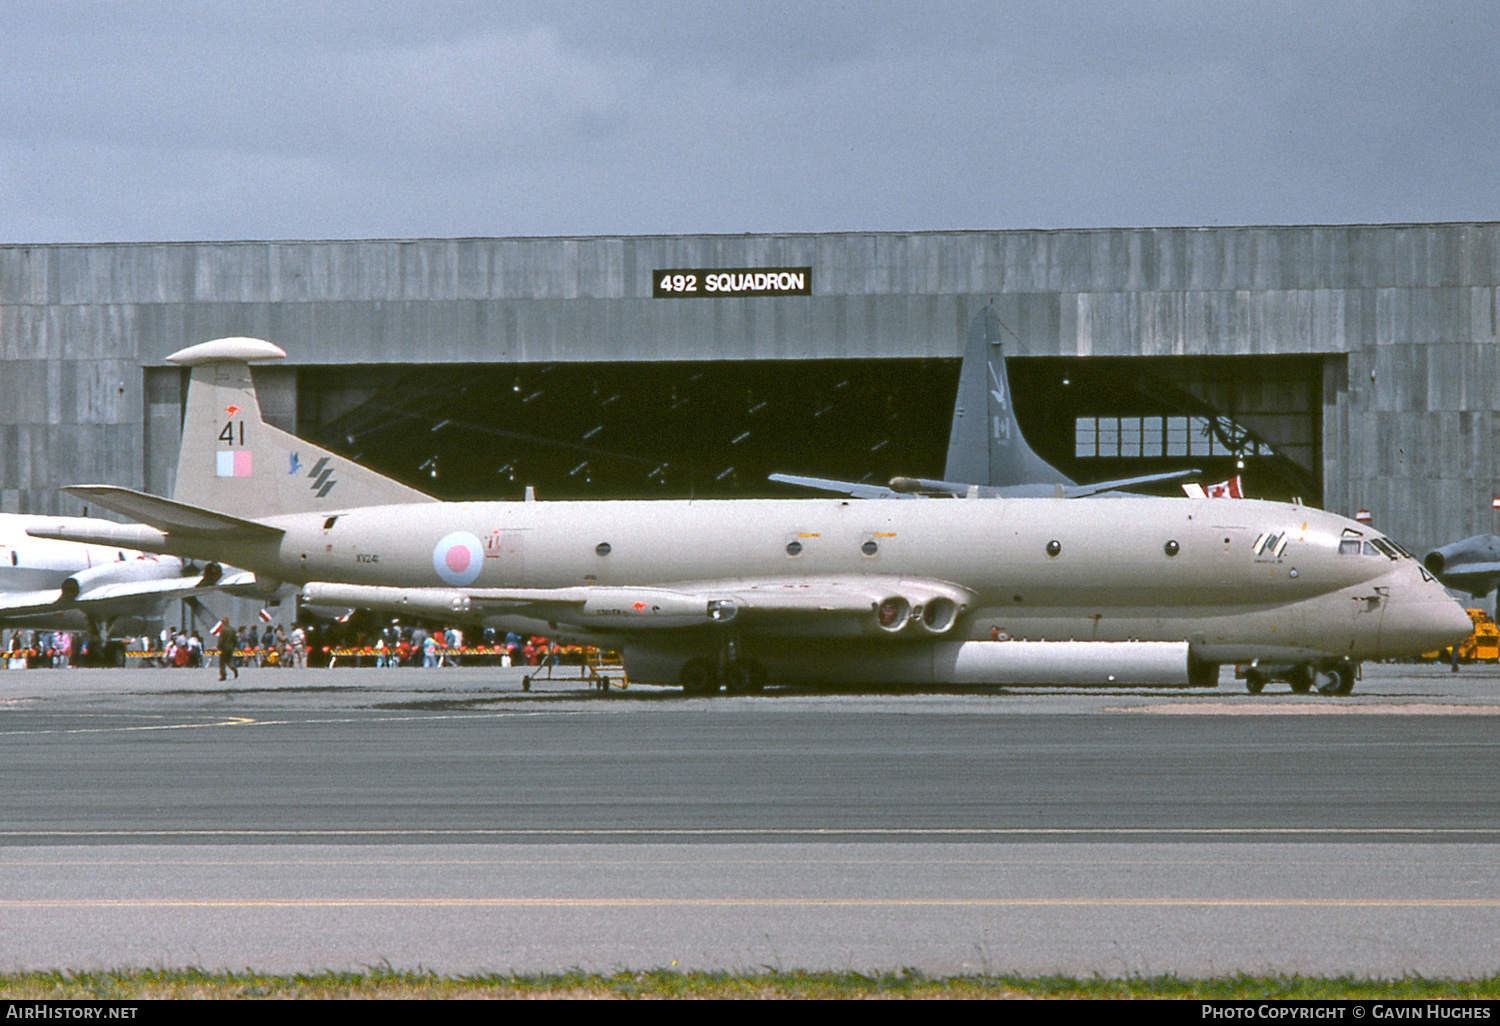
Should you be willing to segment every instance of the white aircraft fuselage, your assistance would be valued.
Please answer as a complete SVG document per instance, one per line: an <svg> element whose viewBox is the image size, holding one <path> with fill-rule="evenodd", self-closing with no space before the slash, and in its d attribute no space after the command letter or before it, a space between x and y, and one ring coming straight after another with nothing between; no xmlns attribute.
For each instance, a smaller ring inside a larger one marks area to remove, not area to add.
<svg viewBox="0 0 1500 1026"><path fill-rule="evenodd" d="M136 540L187 556L216 558L286 582L358 585L409 592L412 611L495 625L537 621L514 592L588 588L610 598L591 607L562 596L543 618L565 633L627 639L642 631L712 628L707 600L718 599L761 614L742 626L755 637L868 637L887 644L938 640L1186 641L1206 663L1333 656L1357 660L1418 653L1467 632L1469 619L1414 559L1340 552L1340 540L1370 530L1344 518L1307 507L1249 500L1124 498L1105 504L1060 499L904 500L760 500L441 503L383 506L263 518L258 522L285 533L263 541L197 542L133 527ZM630 590L693 597L688 603L631 611ZM927 625L911 614L935 600L953 603L951 623ZM893 631L876 620L885 597L904 600L903 624ZM794 600L799 591L811 592L806 615ZM820 602L850 615L817 616ZM862 595L841 605L826 595Z"/></svg>

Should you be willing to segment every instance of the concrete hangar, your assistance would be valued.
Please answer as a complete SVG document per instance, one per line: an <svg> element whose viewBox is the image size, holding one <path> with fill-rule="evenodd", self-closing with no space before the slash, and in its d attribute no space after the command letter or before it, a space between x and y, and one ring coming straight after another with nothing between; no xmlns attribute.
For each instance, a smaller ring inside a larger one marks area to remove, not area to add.
<svg viewBox="0 0 1500 1026"><path fill-rule="evenodd" d="M359 241L322 241L0 246L0 511L80 513L79 503L57 490L68 483L107 482L171 494L185 377L163 357L193 343L231 334L268 338L289 352L285 364L256 371L268 419L444 498L520 497L528 484L542 497L800 495L765 481L774 470L858 480L940 475L964 335L974 312L993 301L1004 327L1018 415L1034 448L1080 481L1194 465L1212 482L1241 472L1250 495L1302 500L1350 515L1360 509L1413 550L1493 529L1491 499L1500 492L1500 466L1493 453L1500 402L1500 223L1469 224Z"/></svg>

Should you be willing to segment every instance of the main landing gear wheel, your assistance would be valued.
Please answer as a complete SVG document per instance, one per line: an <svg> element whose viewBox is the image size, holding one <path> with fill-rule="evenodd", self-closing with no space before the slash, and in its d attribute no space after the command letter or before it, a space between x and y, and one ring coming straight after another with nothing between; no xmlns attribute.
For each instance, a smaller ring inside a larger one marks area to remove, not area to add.
<svg viewBox="0 0 1500 1026"><path fill-rule="evenodd" d="M683 668L679 678L685 694L692 695L705 695L717 691L719 686L716 669L710 661L703 659L690 660Z"/></svg>
<svg viewBox="0 0 1500 1026"><path fill-rule="evenodd" d="M1246 673L1245 677L1247 689L1250 694L1260 694L1265 686L1266 680L1259 670L1251 668Z"/></svg>
<svg viewBox="0 0 1500 1026"><path fill-rule="evenodd" d="M765 672L761 665L751 660L735 660L726 667L724 676L727 690L732 693L751 693L760 691L764 688Z"/></svg>
<svg viewBox="0 0 1500 1026"><path fill-rule="evenodd" d="M1299 694L1304 694L1310 691L1314 683L1315 671L1309 666L1297 666L1289 675L1289 684L1292 691Z"/></svg>

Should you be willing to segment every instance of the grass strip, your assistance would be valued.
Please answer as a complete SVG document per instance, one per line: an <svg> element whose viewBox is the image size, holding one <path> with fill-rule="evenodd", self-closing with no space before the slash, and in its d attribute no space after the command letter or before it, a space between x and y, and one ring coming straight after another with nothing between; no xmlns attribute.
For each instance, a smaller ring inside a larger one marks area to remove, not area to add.
<svg viewBox="0 0 1500 1026"><path fill-rule="evenodd" d="M0 974L0 999L31 1000L310 999L552 999L581 998L724 999L1022 999L1345 1000L1500 999L1500 975L1471 979L1436 979L1413 975L1389 979L1242 974L1205 978L1166 976L1089 977L998 975L932 976L910 969L868 973L784 971L684 972L668 969L601 974L576 970L562 973L445 975L379 966L356 972L329 971L280 975L250 971L211 972L200 968L87 971L58 970Z"/></svg>

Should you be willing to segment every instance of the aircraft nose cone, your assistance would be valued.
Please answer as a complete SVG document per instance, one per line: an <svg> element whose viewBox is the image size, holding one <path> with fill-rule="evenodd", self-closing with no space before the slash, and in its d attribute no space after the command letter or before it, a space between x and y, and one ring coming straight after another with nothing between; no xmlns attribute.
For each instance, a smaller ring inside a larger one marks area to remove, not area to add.
<svg viewBox="0 0 1500 1026"><path fill-rule="evenodd" d="M1445 593L1423 604L1416 628L1424 639L1420 650L1425 652L1460 644L1473 633L1474 625L1466 611Z"/></svg>
<svg viewBox="0 0 1500 1026"><path fill-rule="evenodd" d="M1461 643L1473 632L1473 624L1465 610L1434 582L1424 581L1407 588L1392 587L1391 602L1383 623L1380 648L1385 657L1401 657L1418 655Z"/></svg>

